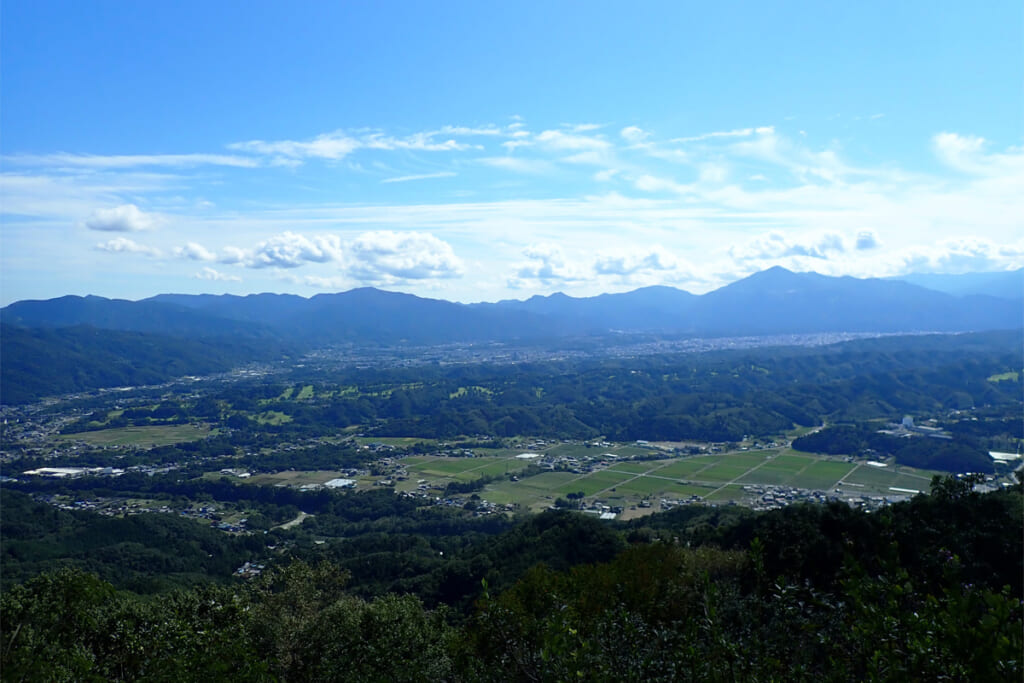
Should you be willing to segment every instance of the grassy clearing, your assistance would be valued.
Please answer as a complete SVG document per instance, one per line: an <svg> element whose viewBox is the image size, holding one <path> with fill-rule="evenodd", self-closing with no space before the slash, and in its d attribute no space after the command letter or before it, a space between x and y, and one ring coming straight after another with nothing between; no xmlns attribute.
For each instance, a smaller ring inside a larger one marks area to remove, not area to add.
<svg viewBox="0 0 1024 683"><path fill-rule="evenodd" d="M988 377L987 381L995 383L1003 381L1011 381L1016 382L1019 377L1019 372L1013 371L999 374L995 374Z"/></svg>
<svg viewBox="0 0 1024 683"><path fill-rule="evenodd" d="M467 395L472 392L477 392L489 396L493 395L493 391L485 387L479 386L471 386L467 387L459 387L456 391L449 394L449 399L456 399Z"/></svg>
<svg viewBox="0 0 1024 683"><path fill-rule="evenodd" d="M291 471L268 474L259 474L239 481L244 483L273 486L280 484L295 487L312 484L322 484L332 479L344 477L341 473L336 471ZM224 476L216 472L217 478Z"/></svg>
<svg viewBox="0 0 1024 683"><path fill-rule="evenodd" d="M355 441L360 445L381 444L391 446L398 448L406 448L421 442L430 445L436 445L437 439L410 437L355 437Z"/></svg>
<svg viewBox="0 0 1024 683"><path fill-rule="evenodd" d="M200 440L211 434L209 425L189 425L165 425L135 426L62 435L58 438L65 440L82 441L97 446L134 446L146 448Z"/></svg>
<svg viewBox="0 0 1024 683"><path fill-rule="evenodd" d="M267 425L278 426L292 421L292 417L280 411L266 411L256 415L255 418L258 424Z"/></svg>
<svg viewBox="0 0 1024 683"><path fill-rule="evenodd" d="M306 385L302 387L299 393L295 398L295 400L308 400L314 398L314 389L313 385Z"/></svg>

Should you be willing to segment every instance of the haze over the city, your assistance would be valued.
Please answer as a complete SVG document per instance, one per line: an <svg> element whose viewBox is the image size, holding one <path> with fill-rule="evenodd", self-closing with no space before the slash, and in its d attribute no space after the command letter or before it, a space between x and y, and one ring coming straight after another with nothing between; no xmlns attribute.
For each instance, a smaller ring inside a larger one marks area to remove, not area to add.
<svg viewBox="0 0 1024 683"><path fill-rule="evenodd" d="M772 266L856 277L1005 270L1024 266L1024 64L1019 55L1024 13L1019 2L814 4L566 3L371 3L100 3L19 1L2 4L0 183L2 303L80 293L135 299L161 293L321 292L371 286L458 301L492 301L562 291L579 297L661 283L700 293Z"/></svg>

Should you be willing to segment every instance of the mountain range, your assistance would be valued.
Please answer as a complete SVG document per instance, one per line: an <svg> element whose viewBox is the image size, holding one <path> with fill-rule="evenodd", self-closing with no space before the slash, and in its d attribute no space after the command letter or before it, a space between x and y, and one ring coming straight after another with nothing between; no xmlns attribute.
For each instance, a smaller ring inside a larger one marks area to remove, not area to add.
<svg viewBox="0 0 1024 683"><path fill-rule="evenodd" d="M137 301L71 296L42 301L19 301L0 310L0 403L21 403L49 395L101 387L164 381L183 375L224 371L248 362L298 356L308 350L338 344L378 346L427 345L461 342L495 342L557 345L568 338L624 333L701 337L744 336L844 332L957 332L1024 328L1024 271L929 281L970 291L959 296L905 281L826 276L814 273L795 273L776 266L700 296L664 285L585 298L557 294L491 303L462 304L367 288L306 298L290 294L218 295L164 294Z"/></svg>
<svg viewBox="0 0 1024 683"><path fill-rule="evenodd" d="M0 310L0 322L27 328L58 328L84 325L99 329L151 333L189 339L241 338L274 340L310 347L342 343L397 344L433 344L451 342L532 340L620 332L658 333L707 337L829 332L949 332L1020 327L1024 322L1024 270L964 279L969 293L958 295L899 280L863 279L792 272L777 266L700 296L672 287L654 286L623 293L576 299L561 293L493 303L462 304L367 288L306 298L290 294L218 295L164 294L138 301L70 296L44 301L19 301ZM984 282L989 282L998 296L985 293Z"/></svg>

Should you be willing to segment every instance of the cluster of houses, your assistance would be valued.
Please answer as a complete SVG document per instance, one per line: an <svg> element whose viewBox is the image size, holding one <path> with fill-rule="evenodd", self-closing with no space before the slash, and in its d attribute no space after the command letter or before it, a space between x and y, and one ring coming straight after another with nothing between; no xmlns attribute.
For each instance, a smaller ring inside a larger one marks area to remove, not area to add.
<svg viewBox="0 0 1024 683"><path fill-rule="evenodd" d="M468 509L472 509L474 516L484 516L497 513L512 512L517 508L514 504L498 504L487 500L470 498L469 500L459 497L447 497L434 495L428 488L422 488L425 484L420 484L417 490L397 492L397 494L406 497L429 501L432 505L439 506Z"/></svg>
<svg viewBox="0 0 1024 683"><path fill-rule="evenodd" d="M751 507L755 510L766 510L775 509L802 502L816 502L823 503L837 498L820 491L786 486L764 485L743 485L743 491L755 501Z"/></svg>
<svg viewBox="0 0 1024 683"><path fill-rule="evenodd" d="M248 579L257 576L266 568L264 564L249 562L251 561L247 561L236 570L234 574L239 577Z"/></svg>

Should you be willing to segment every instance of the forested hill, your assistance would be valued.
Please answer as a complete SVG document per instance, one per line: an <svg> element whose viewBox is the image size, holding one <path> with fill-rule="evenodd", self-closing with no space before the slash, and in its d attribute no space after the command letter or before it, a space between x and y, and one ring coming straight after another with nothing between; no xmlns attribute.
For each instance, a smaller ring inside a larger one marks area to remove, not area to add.
<svg viewBox="0 0 1024 683"><path fill-rule="evenodd" d="M186 375L198 375L226 371L248 362L284 358L289 350L289 344L268 340L208 338L188 339L172 336L112 330L102 330L87 326L30 329L0 324L0 403L20 404L44 397L98 388L162 383Z"/></svg>
<svg viewBox="0 0 1024 683"><path fill-rule="evenodd" d="M5 680L462 681L914 680L1019 681L1023 673L1021 489L973 494L970 480L935 479L932 494L868 514L842 504L802 505L758 514L735 508L684 507L623 525L609 525L573 512L551 512L490 529L454 512L432 517L411 513L397 496L376 492L339 497L339 507L375 499L374 516L343 523L347 538L340 544L314 545L300 558L278 562L253 581L171 590L154 601L121 590L78 568L48 572L4 590L0 602L4 647L0 656ZM67 566L106 569L119 558L136 557L142 569L214 571L244 552L244 539L216 541L217 535L175 519L105 520L91 513L78 513L72 524L100 531L87 544L59 534L57 513L35 514L32 502L15 498L14 520L5 515L5 560L29 553L33 533L56 541L48 555L75 554ZM166 552L181 547L180 558Z"/></svg>

